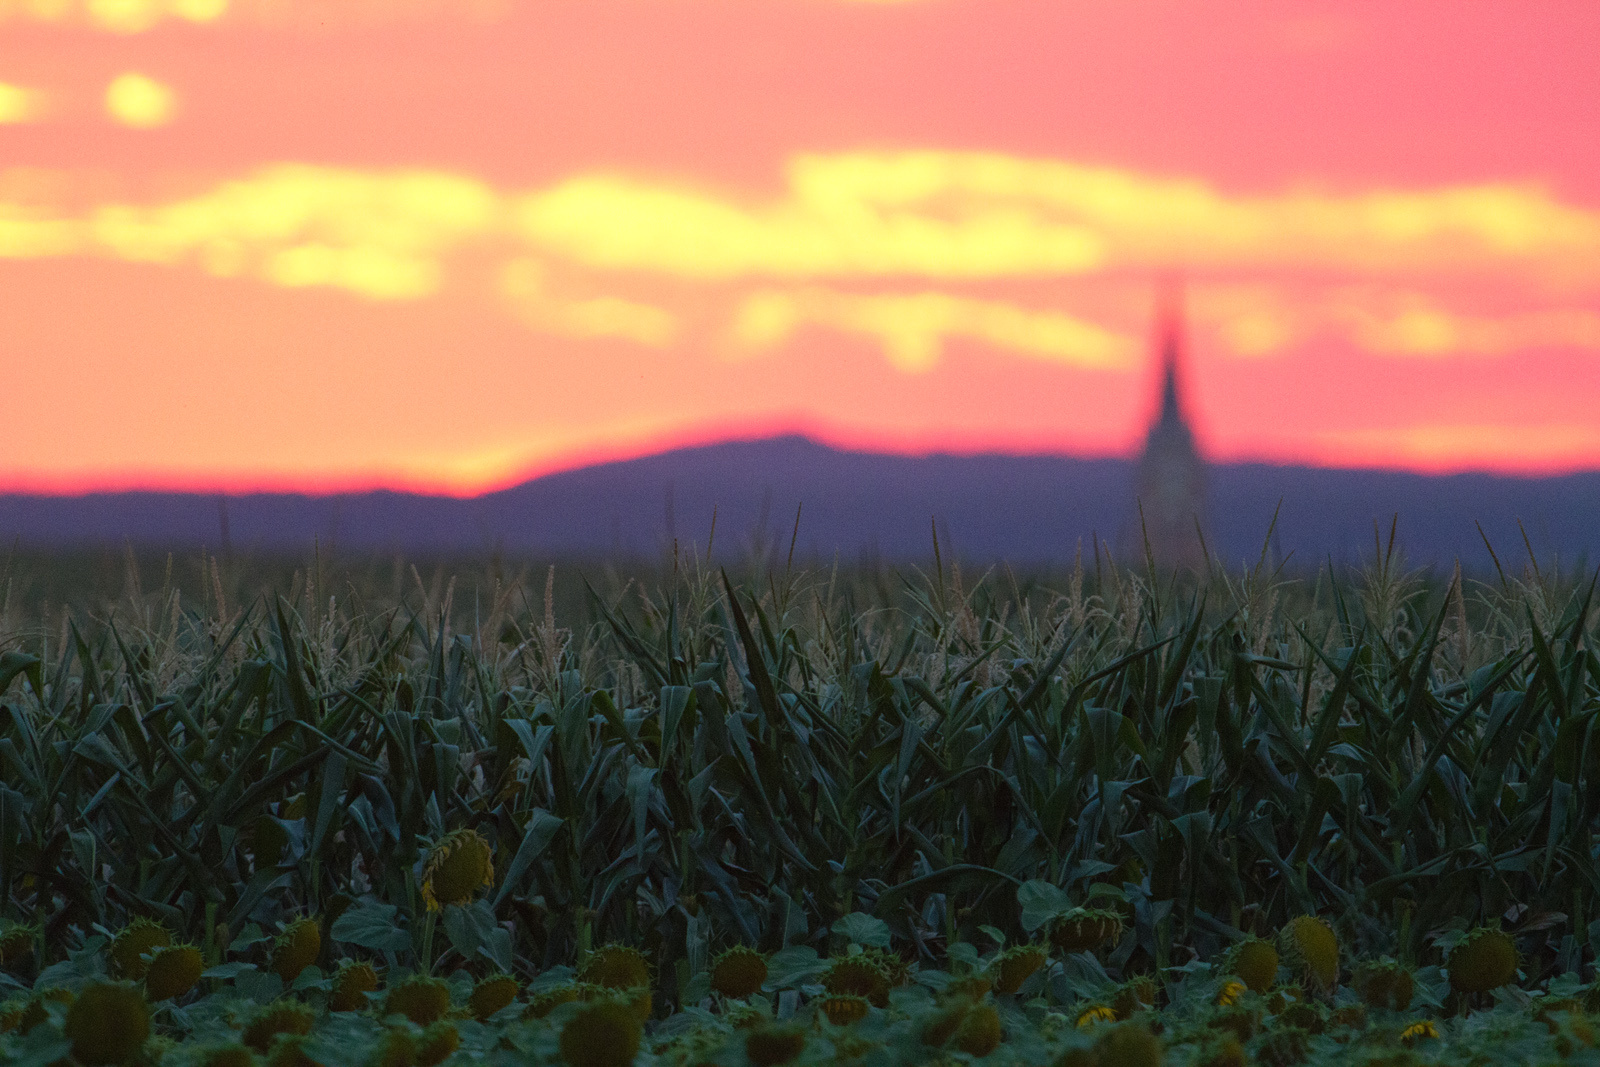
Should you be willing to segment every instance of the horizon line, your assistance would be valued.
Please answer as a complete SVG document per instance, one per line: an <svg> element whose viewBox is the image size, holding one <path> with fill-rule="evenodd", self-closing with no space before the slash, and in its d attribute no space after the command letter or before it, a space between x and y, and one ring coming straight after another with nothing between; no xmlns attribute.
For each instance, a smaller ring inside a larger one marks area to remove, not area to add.
<svg viewBox="0 0 1600 1067"><path fill-rule="evenodd" d="M1110 449L1064 439L967 440L936 433L893 434L827 426L809 418L698 427L572 449L541 462L517 465L516 472L493 478L466 479L405 474L397 471L370 470L341 475L304 477L281 472L260 472L218 477L133 469L60 476L0 475L0 496L70 498L97 495L162 494L225 498L264 495L321 498L382 493L466 500L480 498L561 474L725 445L754 445L794 438L834 452L890 458L986 457L1137 461L1138 441L1123 449ZM1242 449L1230 454L1202 454L1207 467L1258 466L1405 474L1438 478L1473 475L1532 481L1600 472L1600 464L1562 463L1503 465L1475 462L1421 464L1347 463L1330 456L1272 454L1273 449Z"/></svg>

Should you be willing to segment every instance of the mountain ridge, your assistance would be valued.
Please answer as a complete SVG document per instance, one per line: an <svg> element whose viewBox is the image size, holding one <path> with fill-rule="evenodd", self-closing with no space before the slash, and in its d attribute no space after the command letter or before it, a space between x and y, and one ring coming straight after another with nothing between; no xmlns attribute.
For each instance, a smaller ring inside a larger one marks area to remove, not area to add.
<svg viewBox="0 0 1600 1067"><path fill-rule="evenodd" d="M797 554L807 558L908 560L932 557L931 520L937 523L943 551L976 560L1042 563L1070 559L1079 543L1135 544L1134 460L1069 456L935 453L913 456L836 449L800 435L703 445L561 471L468 499L386 490L315 495L277 492L232 495L127 490L76 495L0 494L0 538L34 548L119 543L256 550L305 551L314 540L331 549L429 554L489 552L583 558L654 555L678 540L705 546L715 513L718 542L789 542L798 507ZM1270 526L1275 553L1350 561L1371 555L1375 521L1386 535L1391 515L1399 514L1401 542L1412 560L1491 565L1476 524L1480 523L1502 558L1523 554L1521 523L1536 551L1570 560L1600 555L1600 471L1536 478L1473 473L1445 475L1240 463L1208 468L1207 544L1229 564L1258 557Z"/></svg>

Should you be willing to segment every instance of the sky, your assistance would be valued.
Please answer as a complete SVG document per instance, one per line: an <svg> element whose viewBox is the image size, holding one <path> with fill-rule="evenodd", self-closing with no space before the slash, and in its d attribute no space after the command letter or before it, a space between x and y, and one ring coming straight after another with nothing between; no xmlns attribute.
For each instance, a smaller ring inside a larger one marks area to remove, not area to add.
<svg viewBox="0 0 1600 1067"><path fill-rule="evenodd" d="M0 0L0 489L63 492L125 487L334 490L384 485L468 495L547 471L686 444L798 431L850 448L1118 455L1137 449L1154 402L1153 322L1161 288L1181 278L1186 317L1188 401L1199 441L1210 459L1538 474L1600 466L1600 4L1401 0L455 0Z"/></svg>

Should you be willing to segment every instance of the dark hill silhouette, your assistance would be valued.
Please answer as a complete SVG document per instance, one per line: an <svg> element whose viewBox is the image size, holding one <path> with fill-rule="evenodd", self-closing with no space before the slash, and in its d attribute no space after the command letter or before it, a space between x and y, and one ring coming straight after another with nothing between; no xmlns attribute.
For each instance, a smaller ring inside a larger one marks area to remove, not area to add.
<svg viewBox="0 0 1600 1067"><path fill-rule="evenodd" d="M394 550L412 554L490 552L581 558L656 554L675 537L704 546L715 507L719 541L730 555L757 536L787 547L797 505L804 504L797 553L809 558L908 560L931 557L930 518L937 517L942 541L969 560L1031 563L1069 560L1080 539L1115 538L1129 521L1134 470L1131 461L1053 456L969 455L902 456L842 451L794 436L691 448L553 474L477 498L459 499L384 491L319 496L273 493L227 497L224 508L233 549L306 551L315 539L338 550ZM1399 513L1402 544L1412 560L1490 564L1474 523L1480 521L1503 558L1522 554L1521 519L1536 549L1571 561L1600 552L1600 472L1533 479L1474 474L1434 477L1401 472L1236 464L1209 467L1208 528L1211 548L1230 562L1256 558L1276 506L1283 500L1274 546L1309 563L1329 556L1346 561L1371 554L1374 519L1387 530L1391 514ZM221 547L224 501L214 494L123 492L68 497L0 495L0 539L44 548L108 542L171 547Z"/></svg>

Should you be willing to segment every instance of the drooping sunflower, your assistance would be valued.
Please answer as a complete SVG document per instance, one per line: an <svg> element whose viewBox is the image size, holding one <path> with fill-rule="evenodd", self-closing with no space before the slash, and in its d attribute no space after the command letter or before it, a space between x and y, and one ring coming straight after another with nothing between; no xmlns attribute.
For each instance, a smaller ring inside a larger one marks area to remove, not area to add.
<svg viewBox="0 0 1600 1067"><path fill-rule="evenodd" d="M195 986L205 968L201 951L193 945L183 944L156 950L145 972L145 989L151 999L158 1001L182 996Z"/></svg>
<svg viewBox="0 0 1600 1067"><path fill-rule="evenodd" d="M1515 943L1510 936L1497 928L1481 927L1472 931L1452 948L1447 959L1446 968L1452 989L1467 994L1483 993L1509 983L1515 976L1519 960Z"/></svg>
<svg viewBox="0 0 1600 1067"><path fill-rule="evenodd" d="M159 922L141 917L133 920L118 933L111 943L109 950L112 971L119 977L137 980L143 979L148 963L142 958L156 949L170 946L172 942L171 932Z"/></svg>
<svg viewBox="0 0 1600 1067"><path fill-rule="evenodd" d="M1389 959L1365 963L1357 969L1354 978L1355 989L1366 1005L1376 1009L1403 1011L1408 1009L1414 994L1414 980L1410 971L1400 964Z"/></svg>
<svg viewBox="0 0 1600 1067"><path fill-rule="evenodd" d="M385 1015L401 1014L420 1026L427 1026L439 1020L449 1011L451 1002L450 988L444 981L420 975L415 975L391 987L386 997L383 1011Z"/></svg>
<svg viewBox="0 0 1600 1067"><path fill-rule="evenodd" d="M309 1033L317 1014L307 1005L291 1000L280 1000L266 1006L256 1014L246 1026L241 1035L242 1042L261 1053L267 1052L280 1034L302 1036Z"/></svg>
<svg viewBox="0 0 1600 1067"><path fill-rule="evenodd" d="M493 887L494 881L491 845L476 829L459 829L446 834L432 849L425 860L421 883L421 894L428 910L438 910L447 905L463 905L469 903L480 888Z"/></svg>
<svg viewBox="0 0 1600 1067"><path fill-rule="evenodd" d="M1015 994L1025 981L1048 962L1048 951L1044 946L1036 944L1015 945L1001 953L992 966L994 977L994 991L1003 994Z"/></svg>
<svg viewBox="0 0 1600 1067"><path fill-rule="evenodd" d="M1071 953L1090 951L1120 936L1123 926L1121 917L1117 912L1105 909L1075 908L1052 920L1048 928L1048 936L1054 946L1062 952Z"/></svg>
<svg viewBox="0 0 1600 1067"><path fill-rule="evenodd" d="M742 999L760 991L768 975L768 966L765 954L746 945L736 945L720 954L712 964L710 972L711 988L723 996L733 999Z"/></svg>
<svg viewBox="0 0 1600 1067"><path fill-rule="evenodd" d="M36 924L8 924L0 928L0 966L9 965L27 957L32 951L39 929Z"/></svg>
<svg viewBox="0 0 1600 1067"><path fill-rule="evenodd" d="M1160 1041L1145 1024L1135 1022L1125 1022L1107 1030L1097 1043L1097 1058L1102 1067L1160 1067L1162 1060L1162 1046Z"/></svg>
<svg viewBox="0 0 1600 1067"><path fill-rule="evenodd" d="M821 977L821 982L830 995L852 995L865 998L878 1008L887 1006L890 983L887 975L878 963L862 954L835 958Z"/></svg>
<svg viewBox="0 0 1600 1067"><path fill-rule="evenodd" d="M836 1026L847 1026L866 1018L871 1008L870 1002L864 997L851 994L831 994L821 999L821 1011L830 1023Z"/></svg>
<svg viewBox="0 0 1600 1067"><path fill-rule="evenodd" d="M642 1025L632 1005L617 997L606 997L587 1004L572 1015L563 1026L559 1040L560 1057L571 1067L630 1067L638 1053L642 1038Z"/></svg>
<svg viewBox="0 0 1600 1067"><path fill-rule="evenodd" d="M976 1058L987 1056L999 1045L1003 1035L1001 1020L994 1004L985 1002L976 1005L963 1018L954 1035L953 1042L957 1049Z"/></svg>
<svg viewBox="0 0 1600 1067"><path fill-rule="evenodd" d="M1336 934L1326 921L1318 917L1307 915L1291 920L1280 933L1279 938L1291 969L1300 973L1323 991L1330 991L1338 982L1340 967L1340 945Z"/></svg>
<svg viewBox="0 0 1600 1067"><path fill-rule="evenodd" d="M377 989L379 980L376 970L370 963L363 961L343 960L336 971L328 999L328 1010L335 1012L359 1011L368 1006L366 994Z"/></svg>
<svg viewBox="0 0 1600 1067"><path fill-rule="evenodd" d="M303 970L315 962L321 950L321 941L319 925L315 919L302 917L289 924L277 938L272 949L270 967L286 984L292 983Z"/></svg>
<svg viewBox="0 0 1600 1067"><path fill-rule="evenodd" d="M417 1039L416 1062L419 1067L436 1067L456 1051L460 1045L460 1033L453 1023L441 1020L429 1025Z"/></svg>
<svg viewBox="0 0 1600 1067"><path fill-rule="evenodd" d="M804 1051L807 1035L803 1027L792 1025L763 1025L750 1029L745 1038L746 1056L755 1067L779 1067L794 1060Z"/></svg>
<svg viewBox="0 0 1600 1067"><path fill-rule="evenodd" d="M1231 947L1223 962L1225 972L1237 976L1251 991L1264 995L1276 981L1279 964L1279 954L1275 946L1269 941L1254 937L1249 937Z"/></svg>
<svg viewBox="0 0 1600 1067"><path fill-rule="evenodd" d="M83 987L69 1009L63 1027L64 1034L72 1043L73 1058L87 1067L103 1067L127 1063L133 1059L149 1035L149 1010L142 991L132 982L95 982Z"/></svg>
<svg viewBox="0 0 1600 1067"><path fill-rule="evenodd" d="M481 1021L486 1020L512 1003L519 992L519 984L513 976L505 974L496 974L485 978L476 984L468 1000L468 1006L475 1018Z"/></svg>
<svg viewBox="0 0 1600 1067"><path fill-rule="evenodd" d="M583 962L577 972L577 980L616 990L630 990L649 985L651 978L649 960L639 950L627 945L612 943L595 948Z"/></svg>

